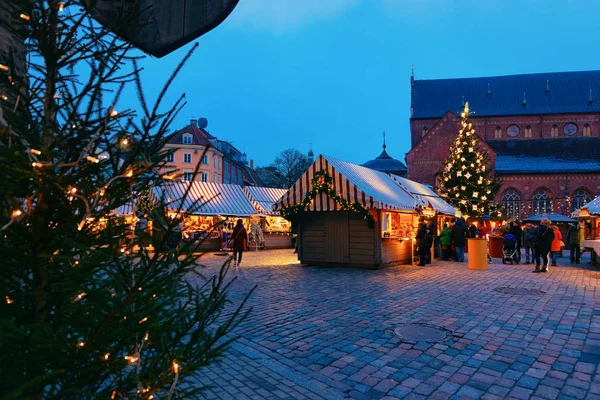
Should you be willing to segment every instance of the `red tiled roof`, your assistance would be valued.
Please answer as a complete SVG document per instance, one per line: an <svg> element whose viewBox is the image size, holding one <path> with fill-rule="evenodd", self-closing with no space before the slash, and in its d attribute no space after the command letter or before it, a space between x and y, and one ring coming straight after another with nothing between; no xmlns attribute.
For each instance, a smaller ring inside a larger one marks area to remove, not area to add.
<svg viewBox="0 0 600 400"><path fill-rule="evenodd" d="M167 142L170 144L182 144L182 137L184 133L192 134L192 144L196 145L207 146L211 143L208 141L214 139L214 137L204 130L196 126L188 125L183 128L175 133L172 138Z"/></svg>

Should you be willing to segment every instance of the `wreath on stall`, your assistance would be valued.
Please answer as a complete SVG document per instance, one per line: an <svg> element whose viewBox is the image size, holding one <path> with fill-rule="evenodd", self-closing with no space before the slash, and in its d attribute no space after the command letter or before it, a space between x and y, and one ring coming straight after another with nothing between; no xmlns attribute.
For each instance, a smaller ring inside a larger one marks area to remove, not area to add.
<svg viewBox="0 0 600 400"><path fill-rule="evenodd" d="M325 193L336 203L340 206L342 210L349 210L357 213L363 217L367 222L370 229L375 229L375 219L363 205L357 202L351 202L341 197L334 189L332 184L333 180L331 176L325 171L317 171L312 178L312 189L306 195L304 199L299 203L282 207L281 212L281 216L290 221L296 218L300 212L306 208L320 193Z"/></svg>

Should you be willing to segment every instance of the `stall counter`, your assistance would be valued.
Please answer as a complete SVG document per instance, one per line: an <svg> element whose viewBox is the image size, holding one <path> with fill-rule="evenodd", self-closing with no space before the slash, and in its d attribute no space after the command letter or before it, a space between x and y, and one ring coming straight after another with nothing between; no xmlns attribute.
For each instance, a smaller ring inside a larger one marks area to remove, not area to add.
<svg viewBox="0 0 600 400"><path fill-rule="evenodd" d="M593 240L587 239L589 240L584 240L582 243L582 248L590 250L591 254L591 259L592 263L597 263L597 255L600 254L600 239Z"/></svg>

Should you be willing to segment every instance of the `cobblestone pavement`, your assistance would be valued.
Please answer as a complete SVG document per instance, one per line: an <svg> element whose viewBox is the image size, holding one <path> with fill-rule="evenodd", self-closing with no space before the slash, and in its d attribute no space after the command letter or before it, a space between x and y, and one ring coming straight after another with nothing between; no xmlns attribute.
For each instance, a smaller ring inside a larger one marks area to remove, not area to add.
<svg viewBox="0 0 600 400"><path fill-rule="evenodd" d="M465 263L437 262L426 267L399 266L382 270L307 267L298 264L290 249L247 253L232 288L232 299L237 303L255 283L259 286L249 302L254 308L250 316L235 332L240 336L220 364L207 367L200 375L201 382L212 387L205 394L206 398L253 399L353 398L358 399L469 399L531 398L540 399L600 399L600 269L587 265L554 266L546 274L533 274L531 265L503 265L497 262L486 271L469 271ZM409 322L444 328L447 338L438 343L402 342L393 329ZM225 258L210 254L204 256L205 273L215 272ZM501 287L538 289L531 294L506 294L493 290Z"/></svg>

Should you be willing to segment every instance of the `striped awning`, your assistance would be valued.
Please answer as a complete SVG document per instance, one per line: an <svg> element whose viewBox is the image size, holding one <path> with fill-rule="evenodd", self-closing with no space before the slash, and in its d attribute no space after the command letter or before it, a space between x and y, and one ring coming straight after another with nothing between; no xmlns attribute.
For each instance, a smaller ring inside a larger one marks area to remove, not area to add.
<svg viewBox="0 0 600 400"><path fill-rule="evenodd" d="M134 204L133 202L129 202L125 204L112 210L111 214L118 216L133 216L134 212L134 209L137 208Z"/></svg>
<svg viewBox="0 0 600 400"><path fill-rule="evenodd" d="M279 212L273 210L273 206L287 191L286 189L262 187L246 186L244 190L252 202L259 213L266 215L279 215Z"/></svg>
<svg viewBox="0 0 600 400"><path fill-rule="evenodd" d="M154 193L157 199L164 201L170 211L196 215L219 215L226 216L245 217L257 214L257 211L248 197L239 185L191 181L182 181L180 182L169 182L160 187L154 188ZM190 189L188 195L184 196L189 186Z"/></svg>
<svg viewBox="0 0 600 400"><path fill-rule="evenodd" d="M454 216L456 212L455 208L446 202L441 198L429 187L423 184L409 180L410 179L403 178L396 175L390 174L393 180L411 194L420 205L424 208L428 208L438 213L451 216Z"/></svg>
<svg viewBox="0 0 600 400"><path fill-rule="evenodd" d="M351 202L358 202L368 209L379 209L415 212L416 201L409 193L399 185L387 174L333 158L320 155L298 181L278 201L272 208L277 211L284 207L300 203L312 187L312 179L317 171L326 171L333 179L334 190L343 198ZM340 206L328 197L325 193L321 193L309 204L308 209L312 211L340 210Z"/></svg>
<svg viewBox="0 0 600 400"><path fill-rule="evenodd" d="M590 215L600 214L600 195L593 200L582 207L580 208L583 210L587 210Z"/></svg>

